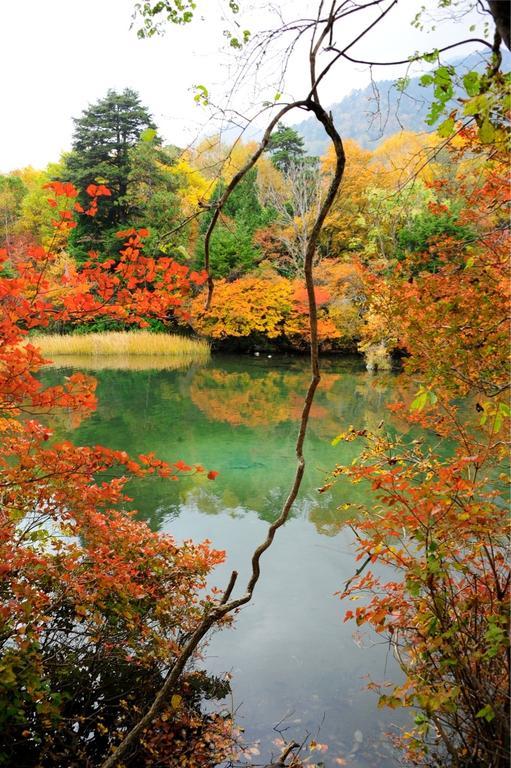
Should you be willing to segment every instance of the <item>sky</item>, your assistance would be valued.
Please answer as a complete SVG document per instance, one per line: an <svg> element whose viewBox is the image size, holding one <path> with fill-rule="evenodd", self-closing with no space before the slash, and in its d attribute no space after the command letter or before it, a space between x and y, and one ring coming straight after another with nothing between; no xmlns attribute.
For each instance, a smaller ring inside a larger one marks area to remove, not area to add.
<svg viewBox="0 0 511 768"><path fill-rule="evenodd" d="M137 91L143 104L149 108L165 142L185 147L202 135L214 132L217 124L211 121L209 111L194 101L194 85L206 85L214 104L225 104L237 65L232 55L227 54L223 33L227 23L223 17L226 0L198 0L199 14L192 25L169 28L165 36L141 41L130 27L135 0L27 0L0 4L0 65L3 76L2 91L3 115L0 148L0 173L27 166L42 168L71 148L73 121L88 105L103 97L110 88L118 90L128 87ZM460 40L460 23L447 23L427 33L413 29L409 23L422 4L435 9L435 0L401 0L392 13L352 50L353 55L383 60L407 57L416 50L425 50ZM277 53L256 74L252 71L241 78L233 106L246 115L265 97L272 98L282 57ZM238 17L242 28L248 26L253 33L270 25L276 14L307 13L317 4L311 0L274 0L273 5L266 1L241 0L240 4L247 13ZM322 87L322 96L326 104L338 101L354 88L364 87L369 81L367 67L342 64ZM284 96L303 97L307 75L307 50L298 48L289 68ZM356 24L343 24L337 44L356 36ZM403 73L401 69L385 68L374 73L376 78L396 77ZM297 122L304 117L299 114L289 122ZM481 28L480 17L472 20ZM469 27L465 19L462 29Z"/></svg>

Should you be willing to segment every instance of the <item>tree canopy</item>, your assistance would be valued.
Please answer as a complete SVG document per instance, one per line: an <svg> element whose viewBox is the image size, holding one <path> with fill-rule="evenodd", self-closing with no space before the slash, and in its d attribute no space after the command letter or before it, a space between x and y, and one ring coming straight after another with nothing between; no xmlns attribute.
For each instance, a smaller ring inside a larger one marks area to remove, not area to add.
<svg viewBox="0 0 511 768"><path fill-rule="evenodd" d="M110 90L104 98L86 108L80 117L74 119L74 129L72 151L66 158L64 173L67 181L73 183L80 191L79 202L84 204L86 188L92 184L106 184L112 193L110 201L99 210L97 216L81 223L73 234L72 247L84 257L88 250L101 248L109 231L125 227L129 224L130 206L129 194L133 185L131 152L144 134L155 142L156 136L156 127L148 110L141 103L137 93L129 88L121 92Z"/></svg>
<svg viewBox="0 0 511 768"><path fill-rule="evenodd" d="M269 141L267 149L275 166L282 172L288 172L292 164L304 158L306 154L303 139L293 127L279 123L276 130L272 135Z"/></svg>

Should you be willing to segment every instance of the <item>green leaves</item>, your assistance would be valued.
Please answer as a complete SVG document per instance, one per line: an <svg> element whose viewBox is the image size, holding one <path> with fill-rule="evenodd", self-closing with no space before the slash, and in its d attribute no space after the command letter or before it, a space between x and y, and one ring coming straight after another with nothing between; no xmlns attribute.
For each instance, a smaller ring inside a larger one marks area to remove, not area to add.
<svg viewBox="0 0 511 768"><path fill-rule="evenodd" d="M433 405L437 402L437 395L431 390L425 388L421 386L417 393L415 398L412 402L410 406L410 410L415 411L422 411L428 404Z"/></svg>
<svg viewBox="0 0 511 768"><path fill-rule="evenodd" d="M443 123L441 123L437 130L438 134L441 138L447 138L451 135L454 130L455 126L455 120L453 116L448 117Z"/></svg>
<svg viewBox="0 0 511 768"><path fill-rule="evenodd" d="M491 705L487 704L481 709L476 713L476 718L484 718L487 722L491 722L495 717L495 713Z"/></svg>
<svg viewBox="0 0 511 768"><path fill-rule="evenodd" d="M496 657L501 649L507 645L507 638L505 628L506 619L502 616L502 622L503 626L499 626L498 623L499 617L490 617L488 629L486 631L484 637L488 647L484 655L485 658L492 658Z"/></svg>
<svg viewBox="0 0 511 768"><path fill-rule="evenodd" d="M171 24L180 25L188 24L193 20L196 3L192 0L158 0L158 2L151 2L149 1L136 3L133 18L142 17L143 26L137 30L137 36L142 39L151 37L157 34L163 34L162 22L158 19L161 15L165 15L165 20Z"/></svg>
<svg viewBox="0 0 511 768"><path fill-rule="evenodd" d="M498 403L487 401L478 407L482 412L479 424L483 427L488 421L489 417L493 417L493 421L491 425L494 432L498 433L502 428L504 421L510 417L511 413L510 407L507 403L502 401Z"/></svg>
<svg viewBox="0 0 511 768"><path fill-rule="evenodd" d="M156 137L157 133L155 129L153 128L147 127L140 135L140 140L144 142L149 143L153 141Z"/></svg>
<svg viewBox="0 0 511 768"><path fill-rule="evenodd" d="M237 49L241 49L250 39L250 30L243 30L241 38L234 36L229 30L224 30L224 35L229 41L230 47Z"/></svg>
<svg viewBox="0 0 511 768"><path fill-rule="evenodd" d="M395 85L397 91L402 93L405 92L410 83L410 77L406 76L407 77L398 78Z"/></svg>
<svg viewBox="0 0 511 768"><path fill-rule="evenodd" d="M207 87L201 84L199 84L194 86L194 89L196 92L194 96L194 101L198 104L206 107L209 103L209 93Z"/></svg>
<svg viewBox="0 0 511 768"><path fill-rule="evenodd" d="M480 87L481 77L477 72L472 71L464 75L463 80L463 84L468 96L471 97L478 95L480 91Z"/></svg>
<svg viewBox="0 0 511 768"><path fill-rule="evenodd" d="M479 136L483 144L491 144L495 137L495 129L489 119L484 119L480 127L479 132Z"/></svg>
<svg viewBox="0 0 511 768"><path fill-rule="evenodd" d="M434 91L434 100L431 105L426 121L427 125L434 125L445 110L446 104L454 97L454 85L455 69L450 65L442 65L430 74L423 75L420 79L420 85L424 87L433 85Z"/></svg>
<svg viewBox="0 0 511 768"><path fill-rule="evenodd" d="M422 75L419 82L422 87L433 87L433 98L426 121L428 125L434 126L445 113L450 103L454 106L454 98L463 105L462 116L475 118L481 142L487 144L506 145L509 137L509 128L506 116L511 100L509 89L508 75L504 75L493 62L489 61L484 75L472 70L462 75L451 65L440 65L433 72ZM450 116L439 125L438 132L442 138L447 138L452 134L458 118L459 108L457 107L450 112ZM421 56L424 61L438 61L438 52Z"/></svg>

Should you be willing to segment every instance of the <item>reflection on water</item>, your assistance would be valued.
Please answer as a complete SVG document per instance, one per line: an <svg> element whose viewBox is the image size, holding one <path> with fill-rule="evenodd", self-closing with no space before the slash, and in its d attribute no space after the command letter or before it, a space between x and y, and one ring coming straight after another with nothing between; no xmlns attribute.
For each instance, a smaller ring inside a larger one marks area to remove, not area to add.
<svg viewBox="0 0 511 768"><path fill-rule="evenodd" d="M307 733L330 747L321 757L326 767L343 764L359 768L394 766L384 734L394 717L377 709L375 696L365 689L368 675L381 681L393 666L386 647L380 645L362 649L353 638L353 626L342 623L344 607L334 594L355 569L350 531L342 527L348 512L338 510L339 504L364 502L365 488L341 483L326 494L317 493L326 472L337 462L351 462L358 448L354 442L331 446L332 438L351 424L374 429L384 418L392 429L404 428L384 406L395 395L396 379L371 377L357 359L326 362L305 446L307 468L302 489L290 519L263 560L263 575L253 603L238 616L234 629L214 635L207 652L207 666L214 674L233 671L234 706L249 739L260 740L261 760L269 757L276 723L285 717L286 737L301 741ZM204 364L194 364L184 370L97 370L99 410L71 433L74 442L105 445L134 453L153 451L162 458L201 464L220 473L214 483L201 476L174 483L155 479L133 482L129 488L135 505L154 528L169 531L177 538L209 539L228 554L228 562L214 573L214 582L222 587L233 567L240 572L240 590L253 547L264 538L267 522L278 515L295 471L294 444L303 396L309 377L305 360L216 357ZM70 435L72 426L59 419L54 425L60 436ZM47 369L44 377L52 382L62 377L62 369Z"/></svg>
<svg viewBox="0 0 511 768"><path fill-rule="evenodd" d="M108 369L128 371L153 370L176 370L185 369L193 364L193 357L188 356L144 355L128 355L124 354L108 355L97 354L93 355L50 355L55 358L53 367L98 371Z"/></svg>

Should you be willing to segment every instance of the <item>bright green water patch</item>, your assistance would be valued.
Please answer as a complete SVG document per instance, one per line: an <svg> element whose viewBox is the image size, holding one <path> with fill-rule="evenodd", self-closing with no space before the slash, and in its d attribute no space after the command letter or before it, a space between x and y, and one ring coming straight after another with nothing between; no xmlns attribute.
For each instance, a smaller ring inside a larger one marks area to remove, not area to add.
<svg viewBox="0 0 511 768"><path fill-rule="evenodd" d="M286 737L301 741L307 733L331 746L322 758L325 766L335 766L337 756L355 768L394 766L384 733L395 716L377 710L374 695L365 690L367 675L382 681L392 665L385 646L362 648L353 640L353 626L342 622L345 607L334 594L355 569L351 532L343 527L348 512L337 509L342 503L366 501L367 488L342 483L324 494L317 493L328 471L337 463L351 462L360 447L355 443L330 444L333 437L351 425L375 430L384 418L392 429L403 428L384 407L396 395L397 379L367 375L359 359L324 362L322 382L313 407L305 450L308 470L291 519L263 560L263 575L253 603L240 614L233 629L214 635L208 650L207 667L216 674L233 671L234 705L249 737L260 740L261 757L268 757L276 723L285 717ZM171 532L177 538L210 539L216 547L227 550L228 562L214 573L214 582L223 586L232 568L240 571L240 590L252 550L264 537L268 521L277 517L295 471L294 443L304 394L309 378L306 361L294 358L234 358L217 356L203 365L197 363L183 370L97 370L99 405L97 412L73 431L63 418L54 424L57 434L83 444L102 444L136 454L153 451L162 459L199 463L220 473L214 483L201 476L174 482L151 479L130 484L133 504L154 528ZM70 369L51 369L44 373L46 381L56 382Z"/></svg>

